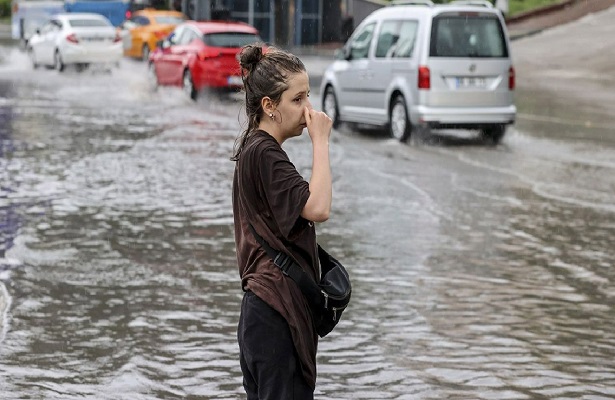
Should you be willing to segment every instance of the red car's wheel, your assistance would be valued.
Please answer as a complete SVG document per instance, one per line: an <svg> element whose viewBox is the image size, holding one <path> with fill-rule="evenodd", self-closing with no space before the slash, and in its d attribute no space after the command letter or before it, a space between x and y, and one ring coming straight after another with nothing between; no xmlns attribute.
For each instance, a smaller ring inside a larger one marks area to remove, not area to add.
<svg viewBox="0 0 615 400"><path fill-rule="evenodd" d="M193 100L195 101L197 98L197 91L194 86L194 84L190 70L186 69L184 72L183 77L183 89L186 94Z"/></svg>

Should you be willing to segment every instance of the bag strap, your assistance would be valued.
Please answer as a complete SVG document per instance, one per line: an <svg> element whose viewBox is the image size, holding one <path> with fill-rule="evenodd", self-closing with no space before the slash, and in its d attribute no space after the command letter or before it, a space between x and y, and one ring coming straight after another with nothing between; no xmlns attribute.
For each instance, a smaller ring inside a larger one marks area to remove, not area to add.
<svg viewBox="0 0 615 400"><path fill-rule="evenodd" d="M281 270L283 274L294 280L299 287L310 304L317 307L327 307L328 300L328 296L300 266L289 256L285 253L274 249L259 235L250 223L249 228L259 244L261 245L277 267Z"/></svg>

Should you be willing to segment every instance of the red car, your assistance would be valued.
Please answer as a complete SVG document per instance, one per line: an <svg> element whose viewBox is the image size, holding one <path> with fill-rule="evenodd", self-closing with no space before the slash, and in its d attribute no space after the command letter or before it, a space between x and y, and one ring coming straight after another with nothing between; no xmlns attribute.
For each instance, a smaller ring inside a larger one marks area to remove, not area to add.
<svg viewBox="0 0 615 400"><path fill-rule="evenodd" d="M242 84L239 64L236 57L244 45L262 41L257 30L248 24L240 22L213 21L205 22L187 21L176 27L174 31L165 39L159 43L155 51L150 54L148 72L150 81L153 88L160 86L180 86L195 101L198 93L202 88L214 88L231 90L240 88Z"/></svg>

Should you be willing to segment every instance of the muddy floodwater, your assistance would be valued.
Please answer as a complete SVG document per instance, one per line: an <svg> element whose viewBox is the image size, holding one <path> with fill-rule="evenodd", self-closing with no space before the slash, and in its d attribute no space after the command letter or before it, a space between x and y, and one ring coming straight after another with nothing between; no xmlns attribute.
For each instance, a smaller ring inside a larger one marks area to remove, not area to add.
<svg viewBox="0 0 615 400"><path fill-rule="evenodd" d="M332 133L331 152L335 196L330 220L317 226L319 241L349 268L354 284L353 300L335 331L319 343L316 399L615 399L615 245L615 132L603 115L561 113L567 105L547 96L531 96L532 88L520 88L519 108L527 116L510 129L500 146L489 146L468 133L442 132L401 144L374 133L346 127ZM194 104L178 89L147 90L145 64L127 59L114 72L32 70L25 55L13 46L0 46L0 399L244 399L235 333L242 296L235 258L231 205L232 146L243 121L237 96L222 98L204 96ZM305 179L310 176L311 146L307 134L284 145ZM554 113L536 111L535 102Z"/></svg>

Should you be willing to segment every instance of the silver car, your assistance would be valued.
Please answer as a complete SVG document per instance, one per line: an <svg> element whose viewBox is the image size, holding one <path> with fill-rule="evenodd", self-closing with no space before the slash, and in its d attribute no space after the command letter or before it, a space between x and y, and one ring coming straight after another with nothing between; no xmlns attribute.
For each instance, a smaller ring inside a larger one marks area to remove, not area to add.
<svg viewBox="0 0 615 400"><path fill-rule="evenodd" d="M458 1L443 5L434 5L428 1L413 1L411 5L393 5L376 10L361 22L331 65L325 71L320 88L323 100L322 109L334 120L334 126L338 126L341 121L385 126L393 138L406 142L415 127L435 128L479 129L484 136L496 144L504 136L507 125L514 123L516 112L513 96L515 73L511 58L508 34L501 13L487 2L473 1Z"/></svg>
<svg viewBox="0 0 615 400"><path fill-rule="evenodd" d="M86 66L92 63L108 65L116 65L123 56L123 50L121 38L107 18L99 14L89 13L67 13L55 15L29 40L27 50L35 69L40 65L53 66L60 72L64 70L67 64L74 64L81 67Z"/></svg>

